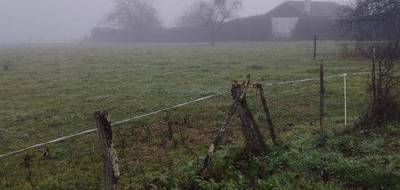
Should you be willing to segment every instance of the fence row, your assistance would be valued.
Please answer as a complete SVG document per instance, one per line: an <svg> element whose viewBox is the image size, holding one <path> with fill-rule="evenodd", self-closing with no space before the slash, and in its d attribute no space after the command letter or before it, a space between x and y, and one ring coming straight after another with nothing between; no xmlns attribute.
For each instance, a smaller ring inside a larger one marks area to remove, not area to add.
<svg viewBox="0 0 400 190"><path fill-rule="evenodd" d="M336 75L324 77L325 80L340 78L344 79L343 83L339 82L340 83L331 86L336 89L339 87L343 89L342 93L343 99L338 103L337 99L333 101L330 100L330 96L337 97L338 94L326 94L326 106L329 108L331 104L335 104L334 112L344 112L341 119L333 119L334 121L343 120L346 125L347 123L347 86L346 81L347 77L344 73L339 75ZM198 99L173 106L124 120L110 124L113 127L132 122L136 122L141 119L161 113L181 108L218 97L225 97L229 92L225 92L203 97ZM318 103L317 96L318 98L318 90L312 90L317 86L312 86L310 83L320 81L321 80L318 78L307 79L264 84L264 86L268 86L270 87L277 86L277 91L279 91L280 86L287 84L297 84L299 83L310 84L305 87L310 88L298 93L289 96L295 96L299 99L305 99L301 101L307 102L309 99L303 98L313 94L313 101L312 106L306 105L308 103L299 103L301 104L305 104L304 109L308 107L314 107L314 103ZM284 97L275 97L272 93L273 89L267 89L268 93L267 96L268 102L271 103L270 107L272 111L271 118L277 118L281 114L283 118L288 118L292 113L286 108L282 112L274 110L279 110L283 107L291 105L290 98L286 105L278 100ZM10 153L0 155L0 158L3 158L32 149L42 147L76 137L92 133L101 130L97 129L92 129L46 142L35 145L22 149L10 152ZM283 119L275 122L277 126L290 125L290 123L283 123ZM328 118L332 115L339 117L336 113L331 114L329 109L326 110ZM365 75L369 73L353 73L349 76ZM107 142L111 142L111 139L103 138ZM123 161L127 163L122 165L129 165L129 161ZM266 117L256 114L255 117ZM108 163L113 162L112 159L108 159ZM112 155L112 150L111 153L103 153L107 155ZM126 172L128 169L123 168L122 171ZM327 86L328 91L329 93L331 87ZM29 158L25 159L29 164ZM112 184L112 180L110 180L108 184ZM111 145L104 146L111 148ZM128 154L122 157L129 157ZM178 129L182 131L186 129ZM332 122L328 120L325 122ZM278 131L285 129L278 129ZM122 134L118 134L119 137Z"/></svg>
<svg viewBox="0 0 400 190"><path fill-rule="evenodd" d="M219 96L228 94L228 92L222 93L207 96L183 103L166 108L161 109L135 117L112 123L112 126L116 126L136 120L164 112L182 107L200 102ZM32 149L42 147L46 145L55 143L86 134L95 132L98 129L95 128L87 130L81 132L70 135L55 139L45 142L37 144L31 146L6 153L0 155L0 159L6 157L19 153ZM267 86L292 84L310 82L315 81L319 81L319 78L311 78L307 79L297 80L278 82L272 83L266 83L265 85ZM324 79L330 79L344 77L344 87L346 87L346 78L347 74L346 73L338 75L335 75L324 77ZM360 72L356 73L349 74L354 76L359 75L366 75L371 74L368 72ZM344 97L347 97L347 92L344 92ZM345 102L345 109L347 113L347 105ZM345 120L347 124L347 119L345 119ZM347 114L344 115L347 117Z"/></svg>

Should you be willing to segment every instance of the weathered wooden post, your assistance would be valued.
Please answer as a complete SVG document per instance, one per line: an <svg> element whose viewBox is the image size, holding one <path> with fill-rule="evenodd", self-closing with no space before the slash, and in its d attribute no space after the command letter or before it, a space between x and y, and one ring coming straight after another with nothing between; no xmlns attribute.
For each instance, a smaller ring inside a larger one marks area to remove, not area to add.
<svg viewBox="0 0 400 190"><path fill-rule="evenodd" d="M266 155L269 150L265 142L263 135L262 135L251 111L248 105L246 98L246 96L243 96L243 98L239 99L240 94L242 94L243 88L244 87L237 85L239 86L233 86L232 91L232 97L236 100L240 99L239 100L238 111L240 117L241 123L241 130L244 136L246 144L246 151L247 151L251 154L259 156L264 155Z"/></svg>
<svg viewBox="0 0 400 190"><path fill-rule="evenodd" d="M230 111L229 111L224 120L223 127L221 127L216 137L211 145L203 162L203 166L201 170L201 174L203 177L206 173L208 169L211 164L212 159L217 149L222 142L224 138L231 121L234 115L237 110L237 105L235 104L234 103L231 107Z"/></svg>
<svg viewBox="0 0 400 190"><path fill-rule="evenodd" d="M266 119L268 126L268 128L270 132L271 138L275 146L276 144L277 146L276 135L274 125L272 121L272 117L271 117L268 105L265 97L264 90L262 84L258 83L257 82L256 87L257 91L259 91L260 99L263 106L264 111L266 115Z"/></svg>
<svg viewBox="0 0 400 190"><path fill-rule="evenodd" d="M104 172L105 190L112 190L116 189L117 182L120 174L117 162L118 160L117 154L113 147L112 139L113 137L111 122L109 118L109 114L105 111L99 111L95 113L98 135L100 147L102 149L102 153L104 168Z"/></svg>
<svg viewBox="0 0 400 190"><path fill-rule="evenodd" d="M316 60L317 56L317 36L318 35L314 34L314 41L313 56L313 60Z"/></svg>
<svg viewBox="0 0 400 190"><path fill-rule="evenodd" d="M324 100L325 94L324 77L324 67L321 59L320 72L320 103L319 116L319 120L320 128L321 138L323 138L325 134L324 133Z"/></svg>
<svg viewBox="0 0 400 190"><path fill-rule="evenodd" d="M248 76L248 80L247 82L242 84L243 88L242 92L241 93L238 97L238 99L234 99L234 101L230 109L230 110L225 117L223 125L220 129L216 137L213 142L209 148L208 152L203 162L203 166L201 170L201 175L205 175L211 163L214 154L217 149L222 142L224 138L228 128L232 120L234 115L236 112L239 105L240 100L244 97L250 83L250 80ZM236 81L232 85L232 89L239 85Z"/></svg>
<svg viewBox="0 0 400 190"><path fill-rule="evenodd" d="M224 120L224 124L218 133L214 141L210 147L208 153L205 158L201 172L202 177L206 174L207 170L211 163L213 155L218 147L222 142L227 131L227 129L236 111L240 112L239 113L242 126L242 132L246 141L246 150L250 153L258 156L266 154L269 150L259 129L252 114L246 101L246 92L250 84L250 75L247 76L247 81L241 84L234 82L231 89L231 94L233 98L234 102Z"/></svg>

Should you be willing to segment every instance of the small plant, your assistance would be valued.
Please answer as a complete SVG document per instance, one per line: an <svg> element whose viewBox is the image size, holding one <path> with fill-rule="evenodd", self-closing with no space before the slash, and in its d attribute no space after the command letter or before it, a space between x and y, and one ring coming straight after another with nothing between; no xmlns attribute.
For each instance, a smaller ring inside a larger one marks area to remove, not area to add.
<svg viewBox="0 0 400 190"><path fill-rule="evenodd" d="M166 124L168 128L167 134L169 142L170 141L173 139L173 133L174 135L173 128L173 122L171 121L170 114L167 112L164 117L163 119Z"/></svg>
<svg viewBox="0 0 400 190"><path fill-rule="evenodd" d="M33 181L33 175L32 164L31 166L32 162L32 156L28 154L26 154L24 158L23 163L20 164L24 167L24 169L28 170L27 171L27 175L26 178L27 180L30 184L32 190L36 189L35 186L34 182Z"/></svg>
<svg viewBox="0 0 400 190"><path fill-rule="evenodd" d="M126 153L128 146L126 140L126 136L122 134L119 130L116 130L116 132L120 140L120 144L119 145L120 149L119 156L122 160L124 167L125 171L126 169L129 184L129 188L132 183L131 175L132 176L129 166L129 164L126 157Z"/></svg>
<svg viewBox="0 0 400 190"><path fill-rule="evenodd" d="M183 126L188 128L192 127L191 117L190 114L186 114L183 119L183 123L182 124Z"/></svg>
<svg viewBox="0 0 400 190"><path fill-rule="evenodd" d="M2 186L9 187L9 183L10 181L8 173L7 166L3 163L1 163L0 166L0 179L4 179L0 184L2 184Z"/></svg>
<svg viewBox="0 0 400 190"><path fill-rule="evenodd" d="M50 148L48 147L46 147L42 155L43 155L43 159L50 159L51 157L50 152L51 154Z"/></svg>
<svg viewBox="0 0 400 190"><path fill-rule="evenodd" d="M186 142L188 138L187 129L187 128L183 126L179 126L181 127L178 127L179 136L179 140L182 145L186 145Z"/></svg>
<svg viewBox="0 0 400 190"><path fill-rule="evenodd" d="M6 72L7 71L11 69L11 66L7 64L5 64L4 66L3 64L3 68Z"/></svg>
<svg viewBox="0 0 400 190"><path fill-rule="evenodd" d="M152 134L151 127L147 125L146 125L144 129L144 137L146 142L150 144L151 142L152 144Z"/></svg>

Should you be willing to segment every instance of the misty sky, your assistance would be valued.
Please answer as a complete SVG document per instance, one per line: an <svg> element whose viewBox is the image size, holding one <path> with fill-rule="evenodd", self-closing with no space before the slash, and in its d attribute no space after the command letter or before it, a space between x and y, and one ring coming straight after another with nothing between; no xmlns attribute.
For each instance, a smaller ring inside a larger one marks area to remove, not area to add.
<svg viewBox="0 0 400 190"><path fill-rule="evenodd" d="M31 42L69 42L82 39L84 37L89 35L91 28L100 25L102 20L112 9L112 0L0 0L0 44L8 43ZM159 12L160 17L166 26L173 26L175 19L195 0L154 0L155 5ZM244 9L240 11L240 16L246 16L266 13L285 0L243 0L244 5ZM346 0L331 0L342 3Z"/></svg>

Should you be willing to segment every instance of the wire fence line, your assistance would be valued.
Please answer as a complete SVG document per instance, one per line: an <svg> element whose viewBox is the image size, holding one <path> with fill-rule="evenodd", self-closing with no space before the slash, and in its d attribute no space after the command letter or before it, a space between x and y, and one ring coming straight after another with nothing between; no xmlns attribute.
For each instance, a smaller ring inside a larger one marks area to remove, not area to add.
<svg viewBox="0 0 400 190"><path fill-rule="evenodd" d="M218 93L220 94L211 95L196 99L197 100L190 101L173 106L148 113L138 116L120 121L111 124L112 126L116 126L136 120L150 116L154 115L171 110L182 107L199 102L203 101L219 96L225 95L227 93ZM97 128L93 128L85 131L66 136L42 143L37 144L24 148L9 152L9 153L4 154L0 155L0 159L6 157L22 152L32 149L42 147L46 145L55 143L69 139L75 137L98 131L97 130Z"/></svg>
<svg viewBox="0 0 400 190"><path fill-rule="evenodd" d="M97 129L91 129L78 133L66 136L49 141L42 143L36 144L32 146L17 150L4 154L0 155L0 158L8 157L9 156L26 151L32 149L41 147L46 145L55 143L72 138L78 136L79 136L90 133L97 131Z"/></svg>
<svg viewBox="0 0 400 190"><path fill-rule="evenodd" d="M305 82L318 81L321 79L319 78L308 78L310 79L295 80L289 81L278 82L272 83L268 83L264 85L268 86L279 85L290 84L303 83ZM324 79L330 79L343 77L345 75L349 76L349 75L353 76L364 75L368 75L371 73L369 72L356 72L358 73L354 73L348 74L346 73L324 77Z"/></svg>
<svg viewBox="0 0 400 190"><path fill-rule="evenodd" d="M112 126L116 126L127 123L164 112L182 107L211 99L216 97L226 95L230 93L227 91L225 92L216 94L203 97L190 101L179 104L169 107L161 109L141 115L127 119L116 122L111 124ZM95 132L97 131L97 127L92 129L86 130L81 132L70 135L55 139L45 142L37 144L24 148L16 150L0 155L0 159L13 155L29 150L45 146L46 145L55 143L70 139L79 136ZM319 81L319 78L309 78L307 79L297 80L267 83L263 85L270 86L276 85L295 84L308 82L315 81ZM323 78L326 79L339 78L345 76L349 76L366 75L371 73L369 72L360 72L356 73L347 74L345 73L337 75L332 75Z"/></svg>
<svg viewBox="0 0 400 190"><path fill-rule="evenodd" d="M112 123L112 126L115 126L130 122L136 120L153 115L167 111L178 108L188 105L203 101L219 96L225 95L227 93L218 93L220 94L211 95L196 99L196 100L191 101L183 103L177 105L162 109L152 112L142 115L127 119L114 123Z"/></svg>

